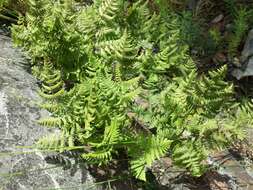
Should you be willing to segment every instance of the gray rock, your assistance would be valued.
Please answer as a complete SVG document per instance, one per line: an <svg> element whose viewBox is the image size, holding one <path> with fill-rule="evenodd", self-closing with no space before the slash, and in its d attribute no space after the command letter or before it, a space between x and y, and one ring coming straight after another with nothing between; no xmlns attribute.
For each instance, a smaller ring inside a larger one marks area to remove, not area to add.
<svg viewBox="0 0 253 190"><path fill-rule="evenodd" d="M243 63L240 68L236 68L232 71L232 75L238 79L236 80L239 80L245 77L253 76L253 56L252 58L253 52L253 28L249 33L247 39L245 43L244 48L241 55L241 63Z"/></svg>
<svg viewBox="0 0 253 190"><path fill-rule="evenodd" d="M41 137L53 131L37 125L36 120L43 116L47 116L47 112L39 109L35 104L40 101L40 97L36 94L37 90L36 80L26 71L27 67L27 61L22 57L22 53L17 49L13 48L10 38L0 35L0 190L23 190L56 189L98 189L98 187L94 187L94 180L83 164L74 164L75 168L66 169L60 165L50 164L45 161L46 155L33 149L26 148L23 146L31 146ZM73 158L69 161L74 163Z"/></svg>
<svg viewBox="0 0 253 190"><path fill-rule="evenodd" d="M238 79L236 80L239 80L245 77L253 76L253 58L250 58L247 62L245 66L247 67L245 69L239 68L237 68L232 71L232 75Z"/></svg>
<svg viewBox="0 0 253 190"><path fill-rule="evenodd" d="M224 19L224 15L222 14L220 14L214 18L211 22L213 24L219 23L220 22Z"/></svg>
<svg viewBox="0 0 253 190"><path fill-rule="evenodd" d="M204 176L197 180L187 175L186 171L182 169L178 168L174 166L171 159L167 157L161 159L154 162L151 169L154 175L158 185L156 186L163 190L201 190L206 189L215 190L219 189L230 190L247 190L253 189L253 168L252 163L246 167L245 163L240 160L232 154L225 150L226 151L217 152L210 155L207 161L213 168L217 168L217 170L210 170L206 172Z"/></svg>
<svg viewBox="0 0 253 190"><path fill-rule="evenodd" d="M245 43L244 48L241 55L241 61L244 62L250 57L253 55L253 28L249 33L247 39Z"/></svg>
<svg viewBox="0 0 253 190"><path fill-rule="evenodd" d="M189 179L184 175L185 171L172 165L172 162L170 158L166 157L165 158L161 158L161 159L154 162L151 169L153 174L154 174L158 184L160 184L156 186L159 186L159 189L164 190L191 190L190 186Z"/></svg>
<svg viewBox="0 0 253 190"><path fill-rule="evenodd" d="M195 10L196 6L197 6L198 0L189 0L188 3L188 8L191 10Z"/></svg>

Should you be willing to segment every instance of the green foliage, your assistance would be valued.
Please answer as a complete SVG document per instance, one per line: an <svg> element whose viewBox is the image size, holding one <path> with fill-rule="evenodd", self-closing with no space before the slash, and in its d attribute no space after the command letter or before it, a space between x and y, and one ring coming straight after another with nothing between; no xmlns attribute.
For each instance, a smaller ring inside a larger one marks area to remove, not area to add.
<svg viewBox="0 0 253 190"><path fill-rule="evenodd" d="M37 147L43 149L51 149L60 151L83 147L82 158L93 163L104 164L109 162L122 150L126 152L129 158L130 170L138 179L146 180L146 169L151 166L154 160L166 155L171 157L175 164L188 170L194 176L201 176L207 167L204 162L210 152L216 149L224 148L236 139L244 137L243 126L250 125L251 116L248 108L234 105L233 88L231 84L225 81L226 67L222 67L215 71L211 71L206 75L199 76L195 65L189 54L189 49L185 42L191 40L183 30L191 25L184 23L182 17L162 6L165 1L157 1L160 12L152 9L147 1L136 1L132 2L115 0L96 0L92 5L76 9L74 2L69 0L62 1L46 0L42 1L29 0L29 10L25 17L21 17L19 23L12 28L14 42L25 49L31 56L35 65L33 69L35 76L42 81L40 95L46 99L40 106L52 112L52 117L39 120L39 124L51 127L55 126L59 128L61 133L52 134L38 141ZM68 82L74 83L70 89L66 88ZM148 103L145 107L138 99ZM240 124L243 120L245 125ZM143 121L137 125L138 121Z"/></svg>
<svg viewBox="0 0 253 190"><path fill-rule="evenodd" d="M237 11L237 6L236 8L237 4L236 6L236 0L224 0L226 8L227 11L228 9L229 14L234 17L236 17Z"/></svg>
<svg viewBox="0 0 253 190"><path fill-rule="evenodd" d="M231 85L224 81L226 70L226 66L216 71L210 71L208 76L198 77L193 69L189 75L177 78L172 82L159 94L148 96L150 106L144 109L140 108L136 109L136 113L141 120L149 126L157 131L157 135L172 141L171 150L172 158L176 164L189 170L195 176L201 176L207 167L203 162L211 151L217 149L223 149L236 139L242 139L245 135L240 124L237 122L242 121L240 117L233 117L235 113L245 117L245 121L250 121L251 116L246 111L234 106L232 93L233 89Z"/></svg>
<svg viewBox="0 0 253 190"><path fill-rule="evenodd" d="M204 165L200 164L205 158L206 160L206 153L204 147L201 147L201 144L193 141L194 142L189 142L185 143L177 144L174 148L173 152L172 157L176 165L183 166L189 169L193 176L201 176L203 173L205 169Z"/></svg>
<svg viewBox="0 0 253 190"><path fill-rule="evenodd" d="M68 92L65 92L59 99L57 103L57 109L53 112L57 116L43 119L39 121L40 124L48 126L59 126L64 131L63 140L69 144L64 143L64 146L73 147L75 143L80 144L88 143L91 149L95 150L82 156L82 157L90 161L97 161L105 162L112 159L111 154L115 146L122 141L129 135L124 129L129 123L127 116L127 109L134 98L138 93L137 85L138 79L133 79L130 81L126 81L119 83L110 79L112 76L109 77L104 75L102 71L99 71L97 75L92 79L86 81L76 86ZM47 139L45 142L45 146L42 140L39 144L42 147L49 146ZM51 107L50 110L54 110ZM59 143L58 145L63 145Z"/></svg>
<svg viewBox="0 0 253 190"><path fill-rule="evenodd" d="M54 71L54 69L51 63L45 62L41 72L36 74L38 74L37 78L38 77L42 82L42 85L40 90L39 93L43 98L50 99L55 99L60 96L64 93L63 85L63 81L61 79L61 75L59 71Z"/></svg>
<svg viewBox="0 0 253 190"><path fill-rule="evenodd" d="M157 136L151 135L153 136L147 136L141 135L137 137L136 137L134 145L130 146L129 147L129 154L133 159L130 164L131 164L131 169L137 178L145 181L146 179L145 170L146 172L146 167L151 167L153 162L166 154L166 153L169 148L172 141L169 140L161 136Z"/></svg>
<svg viewBox="0 0 253 190"><path fill-rule="evenodd" d="M235 0L225 0L225 4L227 9L233 20L233 24L230 33L231 31L230 37L228 40L228 53L231 59L232 58L238 55L238 48L240 45L245 36L247 31L248 31L249 27L250 20L252 12L246 5L245 7L243 6L237 5Z"/></svg>
<svg viewBox="0 0 253 190"><path fill-rule="evenodd" d="M230 57L232 57L236 56L238 50L237 50L248 29L249 10L248 12L245 8L240 8L235 10L234 22L232 34L230 38L230 40L228 44L228 52Z"/></svg>
<svg viewBox="0 0 253 190"><path fill-rule="evenodd" d="M33 0L28 0L29 6L28 12L25 17L19 20L19 25L12 26L12 35L13 39L17 45L22 46L27 50L32 57L35 63L43 58L49 59L57 68L64 68L65 72L63 73L66 77L71 78L78 78L78 72L81 66L79 65L86 60L83 48L84 48L83 43L82 45L83 40L80 36L75 29L75 23L72 21L75 20L75 15L70 8L66 5L68 1L63 2L65 3L56 2L49 0L41 0L37 1Z"/></svg>

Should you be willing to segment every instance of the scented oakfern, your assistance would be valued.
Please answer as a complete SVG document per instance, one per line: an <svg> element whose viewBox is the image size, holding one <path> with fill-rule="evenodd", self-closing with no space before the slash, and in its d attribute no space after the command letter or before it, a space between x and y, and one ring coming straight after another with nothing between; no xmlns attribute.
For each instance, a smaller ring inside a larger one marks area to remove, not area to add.
<svg viewBox="0 0 253 190"><path fill-rule="evenodd" d="M51 63L45 62L43 68L43 70L38 77L42 82L40 91L39 92L39 93L43 98L48 99L55 99L60 96L64 93L63 82L61 76L60 71L55 71Z"/></svg>
<svg viewBox="0 0 253 190"><path fill-rule="evenodd" d="M181 22L177 14L165 9L164 5L165 1L158 1L153 10L149 2L140 0L132 2L120 0L98 0L89 6L76 8L74 2L69 0L61 1L50 0L42 1L29 0L31 6L26 16L20 19L20 24L13 27L13 38L17 45L23 46L33 58L34 68L34 73L42 82L40 93L46 100L41 106L52 112L51 117L39 119L39 123L46 126L59 128L60 132L44 137L38 141L37 147L43 149L51 149L59 151L70 150L81 147L82 152L81 157L89 162L103 164L110 162L118 152L124 151L128 155L131 172L139 179L146 180L146 169L152 166L153 162L163 156L170 156L175 164L186 169L194 176L201 176L207 167L204 161L212 150L224 148L236 139L243 138L244 134L240 123L242 120L251 126L249 109L243 109L233 103L233 88L231 84L225 81L226 67L222 67L205 75L199 75L194 62L189 55L189 49L182 39ZM69 82L73 85L67 88Z"/></svg>
<svg viewBox="0 0 253 190"><path fill-rule="evenodd" d="M135 142L136 143L134 143L128 147L129 155L132 159L130 162L133 173L137 178L145 181L146 179L145 170L146 172L147 167L151 167L153 162L166 154L166 153L169 149L172 142L172 141L169 140L161 136L157 135L150 135L146 136L143 134L138 134L138 136L134 138Z"/></svg>

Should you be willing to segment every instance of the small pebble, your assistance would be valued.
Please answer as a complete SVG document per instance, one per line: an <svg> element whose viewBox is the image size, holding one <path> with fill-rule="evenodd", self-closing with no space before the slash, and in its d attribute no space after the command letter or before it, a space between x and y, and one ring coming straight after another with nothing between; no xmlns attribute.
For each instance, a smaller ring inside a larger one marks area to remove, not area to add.
<svg viewBox="0 0 253 190"><path fill-rule="evenodd" d="M223 20L224 16L225 15L221 14L217 16L210 22L213 24L215 24L221 22Z"/></svg>

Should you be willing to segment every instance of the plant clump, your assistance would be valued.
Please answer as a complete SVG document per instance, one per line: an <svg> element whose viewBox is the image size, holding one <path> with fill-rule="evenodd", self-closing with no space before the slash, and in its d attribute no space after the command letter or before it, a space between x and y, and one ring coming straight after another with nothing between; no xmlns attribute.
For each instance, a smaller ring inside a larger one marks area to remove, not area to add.
<svg viewBox="0 0 253 190"><path fill-rule="evenodd" d="M59 151L72 150L82 147L82 158L92 163L106 164L113 160L117 154L124 151L129 159L129 169L135 177L141 180L146 180L146 171L156 159L166 156L172 158L174 164L188 170L193 176L200 177L208 168L206 161L208 156L212 151L225 148L234 142L245 137L245 129L252 125L252 116L249 108L250 102L243 104L238 103L234 97L234 88L231 82L226 81L227 67L224 65L205 74L198 74L197 68L191 56L188 43L190 39L186 30L187 26L186 19L190 20L191 15L186 13L182 16L173 11L165 1L151 1L95 0L93 4L77 8L75 0L29 0L27 14L19 18L18 24L12 26L12 36L16 45L23 47L32 58L34 75L42 82L40 93L45 100L40 106L49 110L53 115L49 118L41 118L38 122L42 125L50 127L58 127L61 131L61 135L53 134L42 138L36 143L37 148ZM235 30L236 39L229 45L231 57L235 54L239 39L244 33L245 25ZM244 14L239 12L236 18L240 19Z"/></svg>

